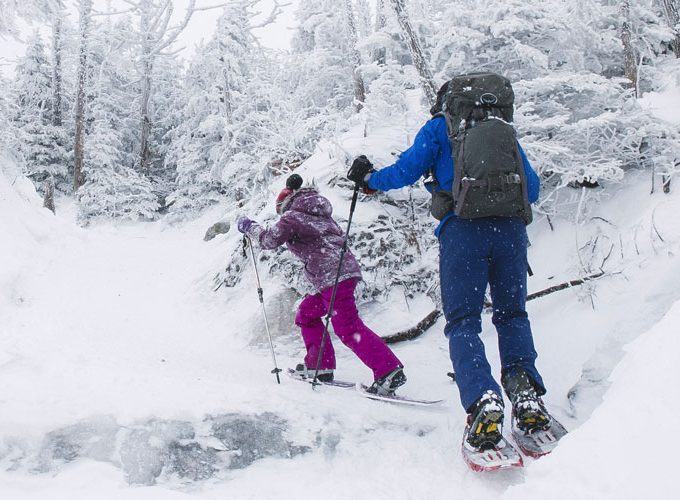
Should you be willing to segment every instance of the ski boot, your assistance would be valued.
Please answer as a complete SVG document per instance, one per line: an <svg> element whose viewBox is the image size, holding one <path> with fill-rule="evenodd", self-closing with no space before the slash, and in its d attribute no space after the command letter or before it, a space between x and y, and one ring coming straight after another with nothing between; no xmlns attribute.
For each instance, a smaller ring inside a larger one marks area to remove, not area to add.
<svg viewBox="0 0 680 500"><path fill-rule="evenodd" d="M537 391L533 382L524 369L518 368L504 375L502 382L504 388L512 404L512 413L513 421L519 430L525 433L531 433L540 430L544 430L550 427L552 419Z"/></svg>
<svg viewBox="0 0 680 500"><path fill-rule="evenodd" d="M334 378L334 369L318 369L318 374L314 368L309 368L303 363L299 363L295 369L295 374L303 379L308 379L313 380L316 372L318 377L316 377L319 382L328 383L333 382Z"/></svg>
<svg viewBox="0 0 680 500"><path fill-rule="evenodd" d="M382 396L392 396L398 387L402 386L407 380L402 367L400 366L383 377L375 380L371 386L366 389L366 392Z"/></svg>

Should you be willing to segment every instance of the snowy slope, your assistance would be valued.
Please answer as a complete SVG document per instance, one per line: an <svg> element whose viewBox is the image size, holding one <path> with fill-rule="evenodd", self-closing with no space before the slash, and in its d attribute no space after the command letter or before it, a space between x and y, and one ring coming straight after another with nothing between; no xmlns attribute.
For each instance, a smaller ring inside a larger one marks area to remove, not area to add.
<svg viewBox="0 0 680 500"><path fill-rule="evenodd" d="M410 378L403 393L447 399L440 408L424 409L391 406L362 399L350 391L326 388L317 391L285 377L278 386L271 375L272 361L263 336L252 337L261 320L252 270L235 289L212 292L213 278L240 239L234 231L207 243L201 240L205 229L222 215L219 208L190 223L103 224L83 230L74 224L73 209L61 206L56 217L46 210L28 182L4 158L0 175L0 491L3 499L309 498L344 499L348 497L386 499L465 497L638 499L646 492L678 496L668 461L652 461L646 445L666 442L677 422L678 402L667 392L678 375L676 325L680 318L678 193L649 195L650 175L634 172L607 198L576 191L574 197L584 206L576 225L572 219L554 219L552 232L544 218L532 223L530 259L536 274L530 281L530 292L585 275L603 261L608 274L590 289L583 287L558 292L528 303L542 371L549 389L546 402L571 432L555 453L520 470L481 476L467 470L458 453L465 418L454 386L444 374L450 369L441 321L419 339L394 347ZM409 325L432 305L425 300L411 303L411 312L397 295L386 304L369 305L362 311L369 324L387 332ZM288 367L299 361L304 349L295 331L274 330L279 367ZM339 378L368 381L369 371L338 343ZM319 178L338 166L325 150L308 162L301 173ZM497 371L495 336L489 318L485 316L483 339ZM386 136L371 152L388 160L393 143ZM367 145L354 136L342 142L353 155ZM373 217L377 209L371 201L363 203L356 217ZM332 199L337 213L348 213L347 199ZM266 296L282 286L262 278Z"/></svg>

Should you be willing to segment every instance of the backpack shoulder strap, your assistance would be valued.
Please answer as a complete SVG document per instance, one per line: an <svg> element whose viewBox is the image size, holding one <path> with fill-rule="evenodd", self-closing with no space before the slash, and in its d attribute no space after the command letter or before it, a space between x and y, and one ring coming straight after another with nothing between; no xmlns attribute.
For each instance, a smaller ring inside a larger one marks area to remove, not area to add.
<svg viewBox="0 0 680 500"><path fill-rule="evenodd" d="M447 134L451 151L451 159L453 167L453 172L452 191L454 199L458 196L460 189L460 185L462 177L462 161L463 153L462 140L466 131L460 127L460 121L457 127L453 116L445 111L436 114L433 118L441 116L446 120L447 128ZM430 173L437 183L433 168ZM458 140L460 147L455 147Z"/></svg>

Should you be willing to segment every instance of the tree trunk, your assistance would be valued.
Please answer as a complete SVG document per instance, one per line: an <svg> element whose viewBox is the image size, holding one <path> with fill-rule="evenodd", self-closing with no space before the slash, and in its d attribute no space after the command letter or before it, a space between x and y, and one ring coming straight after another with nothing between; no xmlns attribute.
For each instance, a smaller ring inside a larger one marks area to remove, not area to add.
<svg viewBox="0 0 680 500"><path fill-rule="evenodd" d="M428 100L431 105L435 104L437 91L432 74L426 61L419 41L411 25L406 9L404 0L391 0L392 4L397 15L398 21L404 33L410 52L414 64L420 76L423 89Z"/></svg>
<svg viewBox="0 0 680 500"><path fill-rule="evenodd" d="M384 0L376 0L376 9L375 32L380 32L386 25L386 20L385 11ZM379 65L384 65L386 62L386 47L382 47L375 50L373 56L373 60Z"/></svg>
<svg viewBox="0 0 680 500"><path fill-rule="evenodd" d="M141 53L139 63L141 87L140 118L141 126L140 149L140 172L149 170L151 158L151 150L150 141L151 131L150 106L152 89L153 67L155 57L163 55L163 50L169 47L186 27L195 10L195 0L188 0L184 17L176 26L170 26L173 9L173 2L168 1L158 2L151 0L126 0L140 20ZM207 10L211 8L203 8Z"/></svg>
<svg viewBox="0 0 680 500"><path fill-rule="evenodd" d="M74 191L76 191L85 183L85 178L83 170L84 154L85 116L88 54L88 40L92 9L92 0L80 0L79 10L80 16L80 41L75 112L74 164Z"/></svg>
<svg viewBox="0 0 680 500"><path fill-rule="evenodd" d="M51 211L56 214L54 199L55 184L53 176L49 175L43 183L44 196L43 201L43 206Z"/></svg>
<svg viewBox="0 0 680 500"><path fill-rule="evenodd" d="M231 157L232 141L232 133L234 128L229 125L233 125L233 102L231 89L230 68L226 52L227 48L222 43L221 46L223 55L219 58L222 65L222 71L224 82L223 94L222 98L224 106L225 122L227 125L225 132L227 136L224 140L229 146L228 153Z"/></svg>
<svg viewBox="0 0 680 500"><path fill-rule="evenodd" d="M347 30L350 48L353 73L353 83L355 110L357 112L361 110L365 101L365 88L363 79L360 72L361 56L357 48L358 40L355 17L353 12L351 0L345 0L346 9L346 20Z"/></svg>
<svg viewBox="0 0 680 500"><path fill-rule="evenodd" d="M149 113L149 107L151 92L151 77L152 65L149 58L145 58L143 62L142 88L141 105L141 129L140 162L140 171L145 172L149 166L151 156L149 142L151 127Z"/></svg>
<svg viewBox="0 0 680 500"><path fill-rule="evenodd" d="M680 2L677 0L662 0L669 24L675 35L675 44L674 49L676 58L680 58Z"/></svg>
<svg viewBox="0 0 680 500"><path fill-rule="evenodd" d="M150 26L151 6L149 0L145 0L141 2L140 23L140 29L142 38L141 57L141 103L140 116L141 126L140 149L140 172L146 172L149 166L150 156L150 151L149 142L151 125L150 127L149 107L151 92L151 81L152 63L151 56L152 44L150 32Z"/></svg>
<svg viewBox="0 0 680 500"><path fill-rule="evenodd" d="M62 126L62 63L61 59L62 53L62 41L63 35L62 31L63 13L61 1L60 0L54 13L53 30L52 92L53 92L52 105L52 124L55 126Z"/></svg>
<svg viewBox="0 0 680 500"><path fill-rule="evenodd" d="M624 66L625 75L630 81L630 86L634 91L636 97L638 94L638 69L637 52L633 46L632 41L631 19L630 12L630 0L622 0L620 7L621 24L620 31L620 37L623 45L624 53Z"/></svg>

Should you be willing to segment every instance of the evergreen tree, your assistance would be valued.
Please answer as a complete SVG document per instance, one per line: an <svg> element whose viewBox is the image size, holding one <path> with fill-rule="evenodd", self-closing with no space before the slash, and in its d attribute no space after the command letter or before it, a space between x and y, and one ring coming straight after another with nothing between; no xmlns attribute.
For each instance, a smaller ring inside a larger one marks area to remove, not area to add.
<svg viewBox="0 0 680 500"><path fill-rule="evenodd" d="M299 137L298 142L301 152L306 155L311 154L319 138L337 133L341 118L344 121L353 103L353 71L350 55L352 49L344 29L338 29L346 24L344 9L336 8L337 2L333 0L309 0L300 4L296 13L298 24L292 43L293 56L288 64L293 92L291 96L294 106L300 113L298 120Z"/></svg>
<svg viewBox="0 0 680 500"><path fill-rule="evenodd" d="M173 144L169 151L168 164L173 165L177 172L177 187L172 196L173 210L205 207L221 199L237 202L266 186L272 159L286 153L286 148L282 148L278 132L289 120L280 118L281 107L276 104L277 100L284 101L285 97L280 90L275 93L272 79L276 71L274 61L265 58L251 32L251 19L253 15L248 9L250 2L244 1L227 6L218 20L215 35L194 60L189 71L185 91L185 116L178 128L172 132Z"/></svg>
<svg viewBox="0 0 680 500"><path fill-rule="evenodd" d="M19 150L25 163L26 173L39 187L47 177L55 177L59 186L66 181L68 157L67 145L68 139L64 128L53 124L52 90L52 70L41 37L36 33L28 42L26 53L18 62L13 84L16 106L15 122L19 140Z"/></svg>
<svg viewBox="0 0 680 500"><path fill-rule="evenodd" d="M78 192L79 210L80 220L85 223L93 217L140 219L154 219L159 205L150 179L134 170L134 158L126 144L125 130L129 121L129 111L124 108L125 101L119 74L116 68L101 57L101 36L93 45L91 61L93 65L87 120L87 148L84 152L83 172L85 181Z"/></svg>
<svg viewBox="0 0 680 500"><path fill-rule="evenodd" d="M130 50L122 36L128 24L128 18L113 23L108 16L103 23L95 26L90 36L86 71L88 84L86 95L85 136L87 147L84 151L82 171L85 181L78 193L80 219L84 223L95 217L138 219L154 219L159 206L153 185L149 178L133 169L137 160L136 147L138 136L134 133L136 114L130 104L135 98L135 71L131 63Z"/></svg>
<svg viewBox="0 0 680 500"><path fill-rule="evenodd" d="M172 210L180 213L192 209L202 209L215 203L220 199L222 190L219 170L214 161L214 150L221 142L225 127L224 115L225 111L221 93L218 87L218 79L223 81L223 76L215 68L213 57L207 53L207 47L203 46L198 48L184 79L183 92L179 98L183 109L182 120L167 134L171 141L165 160L165 167L176 171L175 189L168 198L168 203L172 205Z"/></svg>

